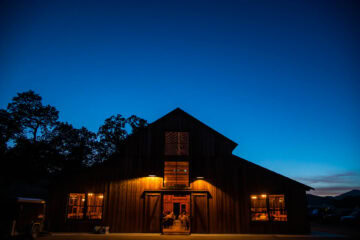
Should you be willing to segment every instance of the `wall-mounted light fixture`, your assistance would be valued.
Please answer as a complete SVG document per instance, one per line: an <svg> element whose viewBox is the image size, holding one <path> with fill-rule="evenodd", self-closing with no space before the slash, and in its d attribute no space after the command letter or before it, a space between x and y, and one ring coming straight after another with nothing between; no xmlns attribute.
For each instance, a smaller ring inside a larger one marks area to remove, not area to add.
<svg viewBox="0 0 360 240"><path fill-rule="evenodd" d="M149 177L156 177L156 175L151 174L149 175L147 176Z"/></svg>
<svg viewBox="0 0 360 240"><path fill-rule="evenodd" d="M195 177L198 179L204 179L204 177L198 176L200 177Z"/></svg>

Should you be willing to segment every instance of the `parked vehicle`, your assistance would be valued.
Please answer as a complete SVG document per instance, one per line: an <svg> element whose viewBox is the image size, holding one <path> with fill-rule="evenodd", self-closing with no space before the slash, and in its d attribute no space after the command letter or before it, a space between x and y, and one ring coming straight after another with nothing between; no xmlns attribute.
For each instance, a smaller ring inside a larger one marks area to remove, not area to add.
<svg viewBox="0 0 360 240"><path fill-rule="evenodd" d="M358 209L354 211L349 215L345 216L342 216L340 219L340 220L342 223L351 224L360 223L360 210Z"/></svg>
<svg viewBox="0 0 360 240"><path fill-rule="evenodd" d="M5 226L7 228L5 233L2 233L3 237L15 237L22 236L31 238L36 239L43 230L44 226L46 206L46 202L42 199L26 198L17 198L13 199L9 199L9 207L5 211L7 220Z"/></svg>

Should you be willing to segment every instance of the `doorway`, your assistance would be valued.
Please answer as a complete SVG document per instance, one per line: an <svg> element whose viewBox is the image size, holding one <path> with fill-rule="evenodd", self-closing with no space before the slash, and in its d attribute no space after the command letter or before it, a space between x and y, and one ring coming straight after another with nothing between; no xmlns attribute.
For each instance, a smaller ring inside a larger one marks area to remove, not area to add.
<svg viewBox="0 0 360 240"><path fill-rule="evenodd" d="M163 209L161 222L162 228L162 232L165 234L190 234L190 194L163 194Z"/></svg>

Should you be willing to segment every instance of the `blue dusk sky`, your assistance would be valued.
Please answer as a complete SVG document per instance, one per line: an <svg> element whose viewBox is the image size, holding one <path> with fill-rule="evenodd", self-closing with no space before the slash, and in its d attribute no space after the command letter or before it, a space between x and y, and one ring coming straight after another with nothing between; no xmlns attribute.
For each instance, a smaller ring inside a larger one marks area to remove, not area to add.
<svg viewBox="0 0 360 240"><path fill-rule="evenodd" d="M255 163L316 188L315 195L335 195L353 189L360 189L360 25L360 9L358 1L196 1L108 1L104 0L60 1L2 0L0 4L0 108L5 108L17 93L32 89L43 97L43 103L55 106L60 112L60 120L68 122L77 127L84 126L95 132L107 117L118 113L127 117L134 114L152 122L177 107L184 110L239 144L233 153Z"/></svg>

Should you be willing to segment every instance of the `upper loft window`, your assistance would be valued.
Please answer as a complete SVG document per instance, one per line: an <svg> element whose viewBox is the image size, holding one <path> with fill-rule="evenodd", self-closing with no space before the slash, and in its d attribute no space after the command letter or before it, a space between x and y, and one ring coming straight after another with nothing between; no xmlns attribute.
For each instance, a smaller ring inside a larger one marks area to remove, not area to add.
<svg viewBox="0 0 360 240"><path fill-rule="evenodd" d="M187 132L165 132L165 155L168 156L188 156L189 154L189 133Z"/></svg>

